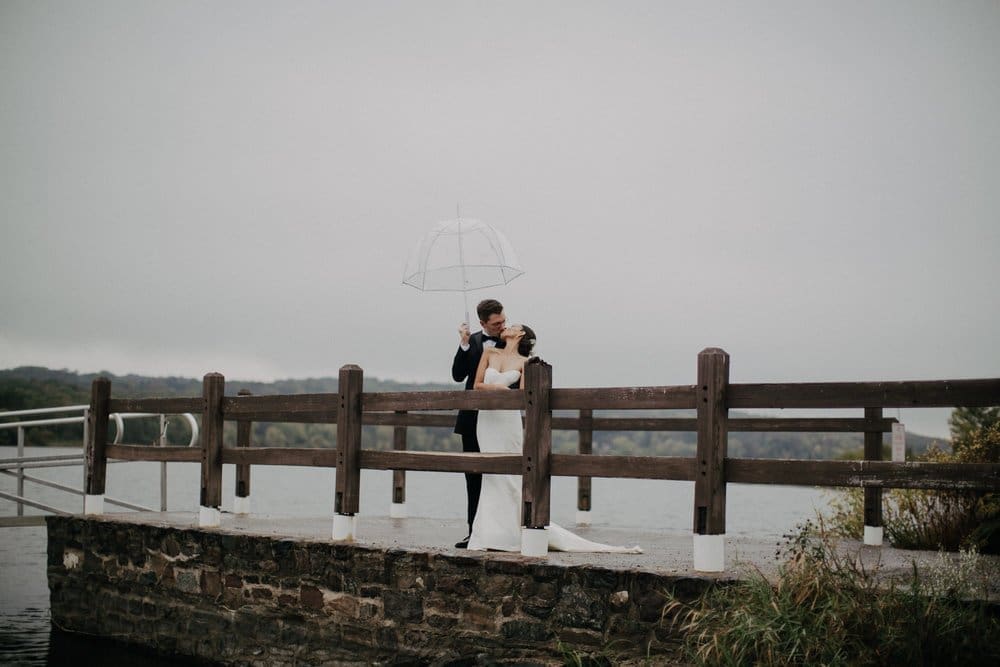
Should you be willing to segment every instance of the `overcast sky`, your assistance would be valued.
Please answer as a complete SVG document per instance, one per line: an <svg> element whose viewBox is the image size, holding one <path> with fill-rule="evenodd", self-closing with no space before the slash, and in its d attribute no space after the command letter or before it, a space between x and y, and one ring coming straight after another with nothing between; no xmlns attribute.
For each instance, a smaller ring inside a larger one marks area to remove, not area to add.
<svg viewBox="0 0 1000 667"><path fill-rule="evenodd" d="M470 294L471 303L490 295L506 303L509 320L532 324L557 387L692 384L699 350L720 346L730 353L733 382L945 379L1000 376L1000 260L1000 2L416 2L0 1L0 369L32 364L73 370L199 377L216 370L231 380L330 376L348 362L379 378L446 382L464 308L461 293L423 293L400 283L409 251L434 224L460 213L494 224L514 246L526 273L505 287ZM911 430L945 436L947 410L901 412Z"/></svg>

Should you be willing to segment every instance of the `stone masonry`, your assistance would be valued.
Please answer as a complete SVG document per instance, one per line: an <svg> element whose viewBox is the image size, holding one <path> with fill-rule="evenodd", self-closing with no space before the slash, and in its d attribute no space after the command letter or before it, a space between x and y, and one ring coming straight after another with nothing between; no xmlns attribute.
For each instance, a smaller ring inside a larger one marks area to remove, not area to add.
<svg viewBox="0 0 1000 667"><path fill-rule="evenodd" d="M247 665L392 664L484 664L507 663L562 664L567 654L613 657L616 662L668 656L676 640L661 616L668 593L688 602L702 593L710 580L580 565L556 565L508 554L434 553L403 549L379 549L356 544L238 534L121 522L108 517L52 517L48 517L48 570L53 625L65 631L92 634L148 647L165 654L180 654L223 664Z"/></svg>

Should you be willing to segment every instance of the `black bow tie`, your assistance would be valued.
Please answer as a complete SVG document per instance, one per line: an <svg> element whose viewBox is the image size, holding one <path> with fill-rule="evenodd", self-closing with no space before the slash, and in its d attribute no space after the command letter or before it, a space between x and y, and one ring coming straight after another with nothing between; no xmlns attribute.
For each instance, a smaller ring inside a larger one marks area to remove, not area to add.
<svg viewBox="0 0 1000 667"><path fill-rule="evenodd" d="M493 342L495 343L499 343L500 341L499 337L489 336L484 334L483 339L484 342L488 340Z"/></svg>

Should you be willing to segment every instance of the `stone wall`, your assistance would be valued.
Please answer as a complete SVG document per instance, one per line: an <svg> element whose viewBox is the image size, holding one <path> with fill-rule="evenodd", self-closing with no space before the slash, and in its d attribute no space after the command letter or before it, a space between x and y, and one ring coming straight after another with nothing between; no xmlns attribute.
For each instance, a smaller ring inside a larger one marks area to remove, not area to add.
<svg viewBox="0 0 1000 667"><path fill-rule="evenodd" d="M381 550L354 544L298 540L117 522L109 517L48 517L48 570L53 624L60 629L103 636L150 647L165 654L182 654L228 664L277 665L409 660L443 664L463 659L472 664L489 659L561 664L566 652L609 656L617 661L669 654L674 640L660 620L666 591L690 601L704 590L709 580L585 566L558 566L509 554L428 553L401 549Z"/></svg>

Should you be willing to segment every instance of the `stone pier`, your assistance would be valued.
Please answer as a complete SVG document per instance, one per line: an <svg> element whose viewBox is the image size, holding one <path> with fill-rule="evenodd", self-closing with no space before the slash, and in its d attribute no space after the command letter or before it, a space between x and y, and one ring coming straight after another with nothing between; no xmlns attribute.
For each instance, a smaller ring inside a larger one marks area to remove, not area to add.
<svg viewBox="0 0 1000 667"><path fill-rule="evenodd" d="M491 664L496 661L562 664L567 654L612 656L618 662L670 655L677 641L661 618L667 592L689 601L725 575L702 576L686 571L668 571L663 545L646 544L647 554L552 554L546 559L526 558L516 554L468 552L445 547L461 530L459 523L421 519L364 518L358 542L342 543L323 538L330 519L255 519L224 514L220 528L199 529L192 514L135 513L94 517L48 517L48 571L53 625L62 630L96 635L144 646L165 654L181 654L223 664L257 665L395 662L408 660L417 664ZM625 532L591 530L587 537L623 543L643 542ZM655 558L661 567L649 567Z"/></svg>

